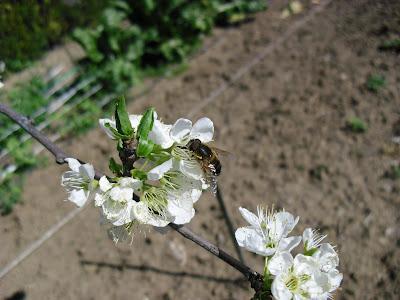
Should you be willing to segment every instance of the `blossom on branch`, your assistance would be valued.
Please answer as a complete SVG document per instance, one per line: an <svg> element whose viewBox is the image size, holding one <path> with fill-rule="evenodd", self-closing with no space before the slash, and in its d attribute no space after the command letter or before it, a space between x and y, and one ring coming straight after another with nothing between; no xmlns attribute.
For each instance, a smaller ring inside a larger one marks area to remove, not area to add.
<svg viewBox="0 0 400 300"><path fill-rule="evenodd" d="M250 251L266 257L265 259L263 292L266 294L271 293L275 299L284 300L297 299L295 300L308 299L322 300L331 299L333 292L340 286L343 276L337 269L339 262L339 258L334 248L328 243L321 243L327 236L318 234L318 231L310 228L305 229L302 236L287 237L298 222L299 217L295 218L289 212L276 212L258 207L258 216L243 208L238 209L250 226L238 228L235 234L238 244ZM298 254L293 258L291 251L300 243L303 238L303 253Z"/></svg>
<svg viewBox="0 0 400 300"><path fill-rule="evenodd" d="M66 158L66 159L71 170L67 171L62 175L61 184L64 188L65 187L68 193L68 200L74 203L79 207L82 207L87 201L91 193L97 186L97 182L94 178L95 173L92 165L88 164L82 164L77 160L73 158Z"/></svg>
<svg viewBox="0 0 400 300"><path fill-rule="evenodd" d="M301 236L287 237L299 220L299 217L294 218L292 214L284 211L276 212L272 209L270 210L259 207L257 209L258 215L256 215L244 208L240 207L239 210L242 216L250 225L250 226L238 228L235 234L239 246L243 247L250 251L263 256L272 256L275 252L290 251L299 244L301 240Z"/></svg>

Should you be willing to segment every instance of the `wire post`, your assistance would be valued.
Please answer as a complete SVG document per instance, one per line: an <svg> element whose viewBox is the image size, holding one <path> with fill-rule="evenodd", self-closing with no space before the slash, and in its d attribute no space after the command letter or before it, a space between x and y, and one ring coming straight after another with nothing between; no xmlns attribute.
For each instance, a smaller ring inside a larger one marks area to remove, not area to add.
<svg viewBox="0 0 400 300"><path fill-rule="evenodd" d="M242 250L238 244L235 237L235 232L234 227L228 212L226 208L222 193L220 188L217 184L216 197L223 214L232 242L234 244L235 250L240 261L245 265L245 261L243 255Z"/></svg>

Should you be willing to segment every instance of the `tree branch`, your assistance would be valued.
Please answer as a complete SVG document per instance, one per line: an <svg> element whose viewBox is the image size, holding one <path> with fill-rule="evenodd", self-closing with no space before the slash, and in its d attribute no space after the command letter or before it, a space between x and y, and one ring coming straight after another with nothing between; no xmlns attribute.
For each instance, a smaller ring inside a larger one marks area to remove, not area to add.
<svg viewBox="0 0 400 300"><path fill-rule="evenodd" d="M263 278L261 275L226 252L210 242L197 235L187 228L182 226L171 223L169 226L186 238L192 241L231 266L243 274L250 283L252 288L258 293L262 290L263 282ZM43 134L32 125L28 119L5 105L0 103L0 111L18 124L28 133L53 154L58 164L66 163L65 159L72 156L66 153L52 142ZM96 170L96 179L99 179L103 174Z"/></svg>

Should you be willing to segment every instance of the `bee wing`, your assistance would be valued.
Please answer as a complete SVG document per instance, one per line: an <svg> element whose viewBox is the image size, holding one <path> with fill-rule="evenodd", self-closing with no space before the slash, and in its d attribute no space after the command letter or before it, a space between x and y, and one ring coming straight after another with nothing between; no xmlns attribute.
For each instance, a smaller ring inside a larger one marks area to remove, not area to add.
<svg viewBox="0 0 400 300"><path fill-rule="evenodd" d="M215 152L215 155L216 153L218 157L222 157L221 156L225 159L226 158L231 159L235 158L234 154L230 152L219 148L214 146L215 145L211 144L209 146L211 150Z"/></svg>
<svg viewBox="0 0 400 300"><path fill-rule="evenodd" d="M205 174L206 183L210 185L211 191L215 197L217 194L217 187L218 189L217 180L217 176L215 176L215 169L213 165L211 164L208 165L208 170Z"/></svg>

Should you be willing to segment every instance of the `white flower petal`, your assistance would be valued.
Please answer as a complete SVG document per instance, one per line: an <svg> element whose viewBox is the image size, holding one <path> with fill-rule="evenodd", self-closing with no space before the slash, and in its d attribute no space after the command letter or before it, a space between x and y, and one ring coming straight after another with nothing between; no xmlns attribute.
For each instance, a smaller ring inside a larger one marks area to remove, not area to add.
<svg viewBox="0 0 400 300"><path fill-rule="evenodd" d="M142 115L129 115L129 117L132 128L136 130L139 125L140 121L142 117Z"/></svg>
<svg viewBox="0 0 400 300"><path fill-rule="evenodd" d="M121 187L126 188L130 188L136 190L140 189L142 186L142 181L135 179L131 177L121 177L118 182Z"/></svg>
<svg viewBox="0 0 400 300"><path fill-rule="evenodd" d="M272 275L277 275L289 269L293 264L293 259L292 255L288 252L279 252L281 253L276 253L268 262L268 269Z"/></svg>
<svg viewBox="0 0 400 300"><path fill-rule="evenodd" d="M174 160L170 159L150 170L147 175L148 180L152 180L152 181L161 179L165 173L172 169L173 165L173 161Z"/></svg>
<svg viewBox="0 0 400 300"><path fill-rule="evenodd" d="M328 243L325 243L321 244L318 250L313 255L313 256L318 262L320 266L321 271L325 272L329 272L331 270L335 268L339 265L339 259L338 255L333 247L333 246Z"/></svg>
<svg viewBox="0 0 400 300"><path fill-rule="evenodd" d="M68 165L71 170L77 172L79 172L79 168L81 165L81 163L77 160L74 158L67 158L65 159L68 163Z"/></svg>
<svg viewBox="0 0 400 300"><path fill-rule="evenodd" d="M204 176L204 175L203 171L201 167L198 163L194 163L191 161L180 160L179 163L179 170L185 175L192 178L197 180L201 180Z"/></svg>
<svg viewBox="0 0 400 300"><path fill-rule="evenodd" d="M276 220L277 228L280 229L276 231L278 236L286 237L293 229L298 222L299 218L298 216L295 220L293 215L290 213L282 211L283 212L280 212L276 213Z"/></svg>
<svg viewBox="0 0 400 300"><path fill-rule="evenodd" d="M239 245L240 246L245 248L249 251L253 252L257 254L265 256L269 256L273 254L274 252L275 251L265 247L265 241L258 231L257 233L255 229L248 227L241 227L236 230L235 235L237 241Z"/></svg>
<svg viewBox="0 0 400 300"><path fill-rule="evenodd" d="M195 215L195 211L193 207L193 203L191 199L187 199L186 201L173 200L169 200L168 203L167 210L174 218L173 222L176 224L184 224L189 223L194 216Z"/></svg>
<svg viewBox="0 0 400 300"><path fill-rule="evenodd" d="M116 124L115 120L104 118L106 119L99 119L99 124L102 129L107 135L109 137L112 139L117 139L114 135L114 134L110 129L106 127L106 124L109 124L112 128L116 129Z"/></svg>
<svg viewBox="0 0 400 300"><path fill-rule="evenodd" d="M150 213L147 205L143 202L134 202L132 206L132 208L131 212L133 216L133 218L137 220L141 223L150 225L158 227L164 227L170 223L170 221L160 217L156 217L155 215Z"/></svg>
<svg viewBox="0 0 400 300"><path fill-rule="evenodd" d="M91 181L94 179L95 173L93 166L90 164L84 164L79 167L79 173Z"/></svg>
<svg viewBox="0 0 400 300"><path fill-rule="evenodd" d="M244 219L252 226L256 228L259 226L259 220L257 216L245 208L239 207L239 211Z"/></svg>
<svg viewBox="0 0 400 300"><path fill-rule="evenodd" d="M112 188L112 185L108 180L106 176L102 176L99 181L99 186L101 190L101 191L105 192Z"/></svg>
<svg viewBox="0 0 400 300"><path fill-rule="evenodd" d="M95 206L102 206L105 200L106 200L103 196L102 194L98 193L96 193L95 196Z"/></svg>
<svg viewBox="0 0 400 300"><path fill-rule="evenodd" d="M162 149L166 149L171 147L173 145L174 141L170 136L171 125L166 125L162 123L158 120L155 120L154 123L153 127L149 134L149 139L153 141L155 144L160 145Z"/></svg>
<svg viewBox="0 0 400 300"><path fill-rule="evenodd" d="M131 222L132 221L131 216L131 206L132 206L129 202L125 209L121 210L120 214L118 215L112 223L113 225L118 226L126 224Z"/></svg>
<svg viewBox="0 0 400 300"><path fill-rule="evenodd" d="M286 251L290 252L291 250L297 246L298 246L301 241L301 236L291 236L293 237L289 237L281 239L278 246L278 251Z"/></svg>
<svg viewBox="0 0 400 300"><path fill-rule="evenodd" d="M187 119L179 118L172 127L170 132L170 136L175 142L180 143L184 142L185 141L189 138L192 127L192 122Z"/></svg>
<svg viewBox="0 0 400 300"><path fill-rule="evenodd" d="M191 139L198 139L205 143L212 141L214 130L213 122L208 118L201 118L194 124L190 134Z"/></svg>
<svg viewBox="0 0 400 300"><path fill-rule="evenodd" d="M79 207L82 207L86 202L88 198L88 194L83 190L82 189L78 190L72 190L69 195L68 200L69 200L74 203Z"/></svg>
<svg viewBox="0 0 400 300"><path fill-rule="evenodd" d="M288 289L286 286L285 282L284 274L280 275L278 275L274 280L271 287L271 292L275 299L280 300L291 300L292 298L292 294Z"/></svg>
<svg viewBox="0 0 400 300"><path fill-rule="evenodd" d="M328 290L328 292L332 292L337 289L340 285L342 281L344 275L337 270L335 269L327 273L330 285L330 287Z"/></svg>

